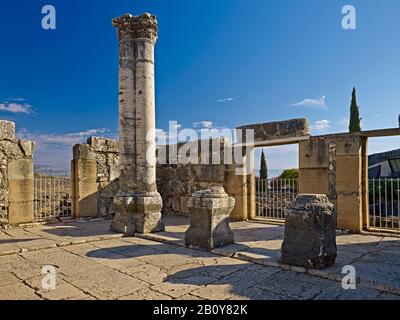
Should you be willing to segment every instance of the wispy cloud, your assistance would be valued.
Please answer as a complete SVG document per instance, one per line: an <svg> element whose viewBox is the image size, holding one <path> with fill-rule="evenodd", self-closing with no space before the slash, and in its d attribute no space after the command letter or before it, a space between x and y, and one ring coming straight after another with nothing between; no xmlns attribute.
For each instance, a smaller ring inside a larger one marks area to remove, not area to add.
<svg viewBox="0 0 400 320"><path fill-rule="evenodd" d="M325 131L331 127L331 121L325 119L323 120L319 120L314 122L310 127L313 130L321 131Z"/></svg>
<svg viewBox="0 0 400 320"><path fill-rule="evenodd" d="M207 121L209 120L205 121L194 122L193 125L194 128L211 129L214 128L214 123L211 121Z"/></svg>
<svg viewBox="0 0 400 320"><path fill-rule="evenodd" d="M307 107L326 108L328 107L326 101L326 96L322 95L321 97L313 99L309 98L307 98L299 102L291 104L291 106Z"/></svg>
<svg viewBox="0 0 400 320"><path fill-rule="evenodd" d="M63 172L68 172L70 167L70 162L72 158L72 146L79 143L86 143L87 138L92 136L107 137L117 139L117 133L106 128L96 128L87 130L65 133L38 133L32 132L26 129L22 129L17 132L18 139L26 139L34 141L36 145L35 152L35 165L40 166L47 166L52 168L53 172L57 169Z"/></svg>
<svg viewBox="0 0 400 320"><path fill-rule="evenodd" d="M6 101L8 102L0 102L0 112L7 112L17 114L29 114L33 112L32 110L32 106L26 103L22 103L14 101L9 101L11 102ZM21 101L23 100L19 100L17 101Z"/></svg>
<svg viewBox="0 0 400 320"><path fill-rule="evenodd" d="M5 100L15 102L18 102L24 101L28 100L22 97L11 97Z"/></svg>
<svg viewBox="0 0 400 320"><path fill-rule="evenodd" d="M56 147L74 146L72 145L79 143L84 143L88 137L98 135L102 136L110 132L110 130L105 128L99 128L97 129L91 129L83 131L61 134L52 133L36 134L24 129L18 132L18 136L19 138L32 140L36 143L37 149L44 149L49 147L53 148Z"/></svg>
<svg viewBox="0 0 400 320"><path fill-rule="evenodd" d="M235 98L231 97L227 97L229 98L221 98L216 101L219 103L230 102L235 100Z"/></svg>
<svg viewBox="0 0 400 320"><path fill-rule="evenodd" d="M180 130L178 129L182 128L182 125L177 123L173 125L172 124L172 129L176 130Z"/></svg>

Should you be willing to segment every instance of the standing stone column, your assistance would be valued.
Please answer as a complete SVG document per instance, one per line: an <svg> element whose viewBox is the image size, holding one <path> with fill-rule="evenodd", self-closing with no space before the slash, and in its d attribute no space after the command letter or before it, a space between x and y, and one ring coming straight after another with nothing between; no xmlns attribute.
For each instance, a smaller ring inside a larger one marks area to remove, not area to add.
<svg viewBox="0 0 400 320"><path fill-rule="evenodd" d="M120 148L120 189L114 200L116 215L111 226L112 230L130 235L136 232L141 233L157 232L164 229L161 219L162 200L156 186L155 105L154 56L154 49L158 31L156 16L146 13L141 16L126 15L113 20L113 25L118 28L120 57L120 69L119 74L120 82L119 91L120 99L119 104Z"/></svg>

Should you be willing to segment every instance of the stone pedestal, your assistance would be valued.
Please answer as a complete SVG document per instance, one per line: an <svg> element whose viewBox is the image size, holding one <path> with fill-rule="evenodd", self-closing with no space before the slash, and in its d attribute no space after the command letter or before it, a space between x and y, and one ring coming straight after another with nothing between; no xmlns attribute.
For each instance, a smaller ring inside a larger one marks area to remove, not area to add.
<svg viewBox="0 0 400 320"><path fill-rule="evenodd" d="M144 233L159 232L164 230L164 225L161 219L162 200L160 195L158 194L138 194L131 196L118 196L114 198L114 205L116 214L111 225L111 230L123 233L127 236L132 236L135 232L140 233Z"/></svg>
<svg viewBox="0 0 400 320"><path fill-rule="evenodd" d="M157 39L158 29L156 16L146 13L140 16L125 15L119 18L113 19L113 25L118 28L119 44L119 130L120 166L119 189L114 201L116 215L111 226L112 231L122 232L126 235L131 235L136 232L143 233L162 231L164 227L161 220L162 199L157 191L156 180L156 147L154 57L154 47Z"/></svg>
<svg viewBox="0 0 400 320"><path fill-rule="evenodd" d="M234 235L229 226L229 216L235 204L235 200L227 195L222 187L215 187L210 189L200 191L193 193L189 199L188 204L190 219L190 226L185 235L185 242L186 246L208 250L221 246L234 243Z"/></svg>
<svg viewBox="0 0 400 320"><path fill-rule="evenodd" d="M326 195L310 194L299 194L290 206L286 217L284 241L282 245L281 254L281 262L285 264L314 269L320 269L325 268L334 264L337 255L336 236L336 218L333 210L334 206L329 201Z"/></svg>

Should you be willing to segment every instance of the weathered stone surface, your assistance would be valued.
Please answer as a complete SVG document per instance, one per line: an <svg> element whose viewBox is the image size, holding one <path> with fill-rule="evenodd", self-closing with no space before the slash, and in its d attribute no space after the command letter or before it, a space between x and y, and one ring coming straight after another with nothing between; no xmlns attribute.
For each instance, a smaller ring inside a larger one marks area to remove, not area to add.
<svg viewBox="0 0 400 320"><path fill-rule="evenodd" d="M73 215L78 218L81 217L97 217L97 193L98 189L97 184L97 165L95 160L90 159L74 159L71 163L71 174L73 182L72 193L73 211Z"/></svg>
<svg viewBox="0 0 400 320"><path fill-rule="evenodd" d="M281 263L309 268L321 269L333 265L337 256L336 235L336 218L333 211L334 207L325 195L307 194L299 194L291 205L286 217L284 241L282 245L281 256Z"/></svg>
<svg viewBox="0 0 400 320"><path fill-rule="evenodd" d="M118 153L119 151L118 146L118 142L115 140L107 138L93 137L89 137L87 140L87 144L91 146L94 151L103 152L109 152Z"/></svg>
<svg viewBox="0 0 400 320"><path fill-rule="evenodd" d="M365 197L367 192L364 189L366 182L364 179L367 175L364 159L367 158L368 148L362 146L366 143L365 139L356 134L346 133L332 134L312 137L306 141L301 141L299 145L299 193L319 193L326 194L331 202L335 205L337 220L337 228L351 231L357 233L361 232L364 226L363 219L364 212L367 206L362 203L368 200Z"/></svg>
<svg viewBox="0 0 400 320"><path fill-rule="evenodd" d="M189 247L197 247L202 249L211 250L217 247L233 243L234 241L234 236L229 226L229 216L235 204L235 200L227 195L222 187L215 187L213 188L193 193L189 200L188 205L190 217L190 226L185 235L185 244Z"/></svg>
<svg viewBox="0 0 400 320"><path fill-rule="evenodd" d="M303 118L299 119L295 119L284 121L273 122L241 126L236 129L242 130L242 141L246 141L246 130L254 130L254 141L255 143L259 142L282 139L291 138L295 138L304 137L309 135L309 127L307 119Z"/></svg>
<svg viewBox="0 0 400 320"><path fill-rule="evenodd" d="M90 145L86 144L75 144L73 148L73 159L76 160L85 159L89 160L93 160L95 156L93 151Z"/></svg>
<svg viewBox="0 0 400 320"><path fill-rule="evenodd" d="M134 235L135 232L142 233L158 232L164 230L164 225L161 219L161 215L162 201L161 196L158 194L138 194L134 196L117 196L114 198L114 202L116 213L113 221L110 227L112 231L124 233L126 235Z"/></svg>
<svg viewBox="0 0 400 320"><path fill-rule="evenodd" d="M114 215L115 209L113 205L113 199L118 190L119 160L118 141L105 138L91 137L87 139L87 144L78 144L73 147L73 159L71 165L72 169L73 183L73 210L75 216L97 216L105 218L110 218ZM89 176L87 170L89 167L92 168Z"/></svg>
<svg viewBox="0 0 400 320"><path fill-rule="evenodd" d="M136 237L123 237L115 238L115 233L107 240L94 240L90 243L63 246L44 250L31 248L30 243L44 240L37 237L50 237L59 244L73 238L78 241L82 238L76 232L76 228L81 228L82 234L108 235L108 221L96 221L89 223L69 222L0 231L0 299L17 299L34 297L45 299L88 299L92 298L109 299L166 299L170 298L191 299L325 299L333 300L342 299L400 299L398 267L394 256L398 254L398 239L385 240L381 237L366 235L338 235L341 249L349 256L349 261L353 261L360 281L356 290L343 290L341 286L341 268L347 261L325 270L308 270L307 274L263 266L258 259L256 264L218 255ZM57 266L57 286L55 290L42 290L41 285L41 267L46 264ZM240 235L245 230L261 229L268 235L275 226L247 222L231 223L233 230ZM181 236L187 226L185 217L176 217L168 222L167 233ZM250 232L241 243L250 251L252 243L268 248L270 243L259 232L254 238ZM371 254L353 254L354 248L371 244ZM3 248L11 244L23 251L19 254L3 254ZM171 221L180 222L171 227ZM331 274L336 281L329 280ZM271 250L277 250L274 244Z"/></svg>
<svg viewBox="0 0 400 320"><path fill-rule="evenodd" d="M21 149L17 141L4 140L0 140L0 153L4 154L5 157L10 159L19 159L24 157L23 151Z"/></svg>
<svg viewBox="0 0 400 320"><path fill-rule="evenodd" d="M335 282L330 280L313 277L303 274L291 271L281 271L268 278L264 279L257 284L257 287L273 292L281 294L295 299L308 300L312 299L319 294L335 284L340 286L340 282Z"/></svg>
<svg viewBox="0 0 400 320"><path fill-rule="evenodd" d="M33 141L27 140L19 140L19 146L21 149L25 157L33 157L35 147L35 143Z"/></svg>
<svg viewBox="0 0 400 320"><path fill-rule="evenodd" d="M4 120L0 120L0 140L9 140L14 141L15 139L15 123L11 121Z"/></svg>
<svg viewBox="0 0 400 320"><path fill-rule="evenodd" d="M0 120L0 226L4 226L12 224L18 224L24 222L31 222L33 218L33 161L32 161L35 145L32 141L22 140L16 140L15 135L15 122Z"/></svg>

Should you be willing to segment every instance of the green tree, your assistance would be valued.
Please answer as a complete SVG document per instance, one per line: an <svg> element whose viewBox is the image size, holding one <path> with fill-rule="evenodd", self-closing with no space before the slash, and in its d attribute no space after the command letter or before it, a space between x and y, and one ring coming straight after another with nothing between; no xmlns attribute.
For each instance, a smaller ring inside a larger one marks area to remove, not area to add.
<svg viewBox="0 0 400 320"><path fill-rule="evenodd" d="M361 131L361 127L360 122L361 120L359 112L359 106L357 105L356 96L356 91L355 87L353 87L351 104L350 109L350 111L349 132L359 132Z"/></svg>
<svg viewBox="0 0 400 320"><path fill-rule="evenodd" d="M298 169L294 168L292 169L287 169L283 171L279 177L279 179L288 179L297 180L299 175L298 173Z"/></svg>
<svg viewBox="0 0 400 320"><path fill-rule="evenodd" d="M265 180L268 179L268 172L266 159L263 149L261 155L260 172L260 178Z"/></svg>

